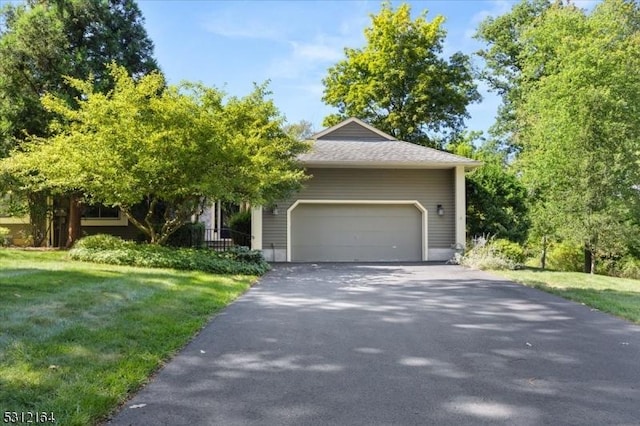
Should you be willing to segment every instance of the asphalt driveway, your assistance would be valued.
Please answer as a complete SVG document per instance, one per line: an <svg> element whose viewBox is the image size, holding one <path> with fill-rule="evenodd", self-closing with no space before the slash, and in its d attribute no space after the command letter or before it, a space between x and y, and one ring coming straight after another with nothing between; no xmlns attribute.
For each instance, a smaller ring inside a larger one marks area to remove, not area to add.
<svg viewBox="0 0 640 426"><path fill-rule="evenodd" d="M479 272L448 265L303 264L278 266L245 295L222 312L113 419L113 425L468 425L489 424L522 425L581 425L640 424L640 327L577 304Z"/></svg>

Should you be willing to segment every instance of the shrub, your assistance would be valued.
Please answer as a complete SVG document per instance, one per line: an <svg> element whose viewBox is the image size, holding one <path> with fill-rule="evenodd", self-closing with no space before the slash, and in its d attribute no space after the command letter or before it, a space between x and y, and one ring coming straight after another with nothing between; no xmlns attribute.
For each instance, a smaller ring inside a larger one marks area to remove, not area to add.
<svg viewBox="0 0 640 426"><path fill-rule="evenodd" d="M251 222L251 211L243 211L235 214L229 218L229 225L231 232L231 237L234 243L234 244L242 246L250 246Z"/></svg>
<svg viewBox="0 0 640 426"><path fill-rule="evenodd" d="M205 224L200 222L194 223L186 223L176 231L170 235L167 241L167 245L175 247L201 247L204 245L205 231Z"/></svg>
<svg viewBox="0 0 640 426"><path fill-rule="evenodd" d="M581 272L584 267L584 255L583 248L578 245L566 243L557 243L559 244L554 244L547 254L547 267L555 270L573 272Z"/></svg>
<svg viewBox="0 0 640 426"><path fill-rule="evenodd" d="M483 237L474 240L472 248L462 255L456 256L455 263L478 269L492 269L496 270L505 269L520 269L524 260L524 250L517 244L503 239L493 240Z"/></svg>
<svg viewBox="0 0 640 426"><path fill-rule="evenodd" d="M126 241L119 237L106 234L97 234L95 235L87 236L80 239L75 243L74 248L78 248L96 250L110 250L123 249L134 246L134 243L130 241Z"/></svg>
<svg viewBox="0 0 640 426"><path fill-rule="evenodd" d="M252 250L247 247L243 246L233 246L229 251L223 252L223 256L239 261L259 264L265 261L262 252L258 250Z"/></svg>
<svg viewBox="0 0 640 426"><path fill-rule="evenodd" d="M137 244L126 241L124 246L105 249L93 247L86 247L78 243L69 253L70 259L92 262L143 267L170 268L184 270L196 270L213 273L228 274L261 275L271 269L259 252L248 250L237 250L237 252L219 252L186 248L176 248L145 244Z"/></svg>
<svg viewBox="0 0 640 426"><path fill-rule="evenodd" d="M618 275L623 278L640 279L640 259L639 259L629 255L624 257L619 261L618 268Z"/></svg>
<svg viewBox="0 0 640 426"><path fill-rule="evenodd" d="M490 241L489 246L498 254L502 257L512 261L518 264L524 263L525 259L525 253L523 248L518 244L513 242L506 239L498 239Z"/></svg>
<svg viewBox="0 0 640 426"><path fill-rule="evenodd" d="M10 231L8 228L4 227L0 227L0 246L5 246L9 245L9 237Z"/></svg>
<svg viewBox="0 0 640 426"><path fill-rule="evenodd" d="M601 274L625 278L636 279L640 279L640 260L632 255L627 255L621 258L611 258L599 259L596 265L596 273Z"/></svg>

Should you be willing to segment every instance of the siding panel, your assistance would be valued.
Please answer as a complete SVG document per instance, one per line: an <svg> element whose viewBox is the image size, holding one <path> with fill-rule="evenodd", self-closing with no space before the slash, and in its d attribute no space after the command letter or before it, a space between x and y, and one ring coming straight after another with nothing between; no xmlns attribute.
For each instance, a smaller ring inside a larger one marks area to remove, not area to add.
<svg viewBox="0 0 640 426"><path fill-rule="evenodd" d="M356 123L349 123L319 138L319 139L336 140L356 140L379 141L389 140L380 135L367 129Z"/></svg>
<svg viewBox="0 0 640 426"><path fill-rule="evenodd" d="M277 201L279 215L274 215L267 208L263 212L263 249L286 249L286 226L287 210L296 199L343 200L418 200L428 211L428 249L449 248L455 243L454 169L420 170L359 169L308 169L308 174L314 176L306 182L306 186L291 199ZM436 206L441 203L446 211L442 218L436 214Z"/></svg>

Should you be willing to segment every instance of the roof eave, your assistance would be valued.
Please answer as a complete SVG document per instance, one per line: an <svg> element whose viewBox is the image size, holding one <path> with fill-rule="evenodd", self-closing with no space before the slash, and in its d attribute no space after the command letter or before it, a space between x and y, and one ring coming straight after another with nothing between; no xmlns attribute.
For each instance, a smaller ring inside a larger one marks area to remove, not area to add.
<svg viewBox="0 0 640 426"><path fill-rule="evenodd" d="M478 161L460 162L438 162L434 161L422 162L418 162L370 161L327 161L309 160L300 162L304 167L327 168L385 168L408 169L445 169L454 168L457 166L464 166L466 171L477 168L484 164Z"/></svg>

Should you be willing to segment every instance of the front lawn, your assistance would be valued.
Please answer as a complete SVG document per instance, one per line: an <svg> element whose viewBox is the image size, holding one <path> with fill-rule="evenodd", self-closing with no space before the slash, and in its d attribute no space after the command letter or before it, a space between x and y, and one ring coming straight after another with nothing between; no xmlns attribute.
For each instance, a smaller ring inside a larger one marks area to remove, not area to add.
<svg viewBox="0 0 640 426"><path fill-rule="evenodd" d="M640 281L613 277L572 272L561 272L531 269L509 271L511 270L492 271L495 273L517 282L543 290L597 309L640 324Z"/></svg>
<svg viewBox="0 0 640 426"><path fill-rule="evenodd" d="M152 373L194 336L214 313L229 303L248 288L256 278L252 276L224 276L192 271L181 271L92 264L67 260L65 252L31 252L2 249L0 255L0 412L52 412L60 425L88 425L103 420L133 392L140 388Z"/></svg>

